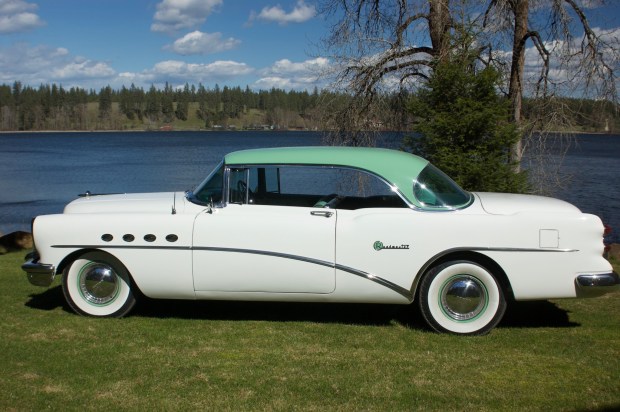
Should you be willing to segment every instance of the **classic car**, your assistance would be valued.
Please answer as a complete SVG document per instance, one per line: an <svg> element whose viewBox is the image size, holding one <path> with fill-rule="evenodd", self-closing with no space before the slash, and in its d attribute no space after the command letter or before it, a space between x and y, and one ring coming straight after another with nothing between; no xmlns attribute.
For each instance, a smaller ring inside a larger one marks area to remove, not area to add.
<svg viewBox="0 0 620 412"><path fill-rule="evenodd" d="M265 301L358 302L408 305L415 301L428 325L436 331L458 334L485 334L499 323L509 301L596 296L620 288L619 278L603 255L604 226L599 218L561 200L529 195L467 192L425 159L405 152L378 148L299 147L245 150L228 154L203 182L189 192L95 195L88 193L68 204L62 214L39 216L32 221L35 250L22 267L33 285L50 286L56 274L62 274L62 289L69 306L79 314L100 317L121 317L132 310L138 295L153 298Z"/></svg>

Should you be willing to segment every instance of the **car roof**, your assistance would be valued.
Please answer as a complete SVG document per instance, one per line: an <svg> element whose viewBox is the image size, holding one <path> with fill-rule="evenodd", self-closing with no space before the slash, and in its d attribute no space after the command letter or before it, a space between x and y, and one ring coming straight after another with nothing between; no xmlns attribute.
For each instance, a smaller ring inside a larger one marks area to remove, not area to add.
<svg viewBox="0 0 620 412"><path fill-rule="evenodd" d="M411 204L419 206L418 202L413 195L413 183L428 161L420 157L406 152L380 148L319 146L309 147L291 147L256 149L244 150L231 153L225 156L224 161L226 165L303 165L336 166L350 167L365 170L381 177L398 189Z"/></svg>

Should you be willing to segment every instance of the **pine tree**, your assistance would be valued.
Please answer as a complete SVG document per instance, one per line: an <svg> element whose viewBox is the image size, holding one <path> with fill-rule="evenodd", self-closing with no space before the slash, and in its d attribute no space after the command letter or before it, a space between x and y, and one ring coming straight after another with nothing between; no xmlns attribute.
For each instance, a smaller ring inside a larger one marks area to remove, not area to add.
<svg viewBox="0 0 620 412"><path fill-rule="evenodd" d="M414 130L419 136L407 138L404 143L408 149L426 158L449 175L465 189L479 191L522 192L527 191L527 177L524 172L516 173L510 155L510 148L520 138L515 123L510 123L510 102L498 94L497 87L501 79L498 71L491 67L476 68L475 59L466 49L436 64L427 84L412 100L409 109L417 120Z"/></svg>

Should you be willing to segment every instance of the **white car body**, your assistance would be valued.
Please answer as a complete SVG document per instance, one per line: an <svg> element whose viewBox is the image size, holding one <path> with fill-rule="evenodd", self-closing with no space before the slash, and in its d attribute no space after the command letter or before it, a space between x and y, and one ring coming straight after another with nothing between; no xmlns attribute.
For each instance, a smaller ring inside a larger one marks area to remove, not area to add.
<svg viewBox="0 0 620 412"><path fill-rule="evenodd" d="M34 220L33 229L37 255L23 266L33 284L50 285L56 273L63 273L63 290L71 306L79 313L96 316L122 316L133 307L132 287L152 298L386 303L409 304L418 298L423 314L434 330L464 334L486 333L500 321L507 301L595 296L617 289L620 281L603 255L603 225L597 216L581 213L577 207L557 199L526 195L456 192L466 200L457 205L440 204L419 177L429 163L413 155L388 150L316 147L271 149L236 152L227 156L210 178L193 193L120 194L84 196L68 204L63 214L39 216ZM297 193L282 195L281 181L288 169L302 181L306 169L323 173L335 170L372 175L388 189L380 195L352 197L330 195L328 199L310 205L286 203L317 200ZM201 193L219 196L218 187L208 187L221 179L221 198L198 199ZM278 185L276 190L266 190L271 178Z"/></svg>

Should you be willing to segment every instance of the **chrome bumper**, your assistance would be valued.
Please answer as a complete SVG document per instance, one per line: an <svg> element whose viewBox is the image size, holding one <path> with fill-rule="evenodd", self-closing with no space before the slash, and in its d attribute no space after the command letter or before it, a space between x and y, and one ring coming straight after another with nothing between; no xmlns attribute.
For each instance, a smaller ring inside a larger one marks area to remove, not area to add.
<svg viewBox="0 0 620 412"><path fill-rule="evenodd" d="M40 263L38 254L34 253L29 255L25 258L29 259L20 267L26 272L29 282L34 285L47 287L50 286L54 279L55 275L56 269L53 265Z"/></svg>
<svg viewBox="0 0 620 412"><path fill-rule="evenodd" d="M575 282L578 296L588 297L591 296L599 296L616 290L620 290L620 276L614 272L608 272L610 273L598 274L583 274L576 277Z"/></svg>

